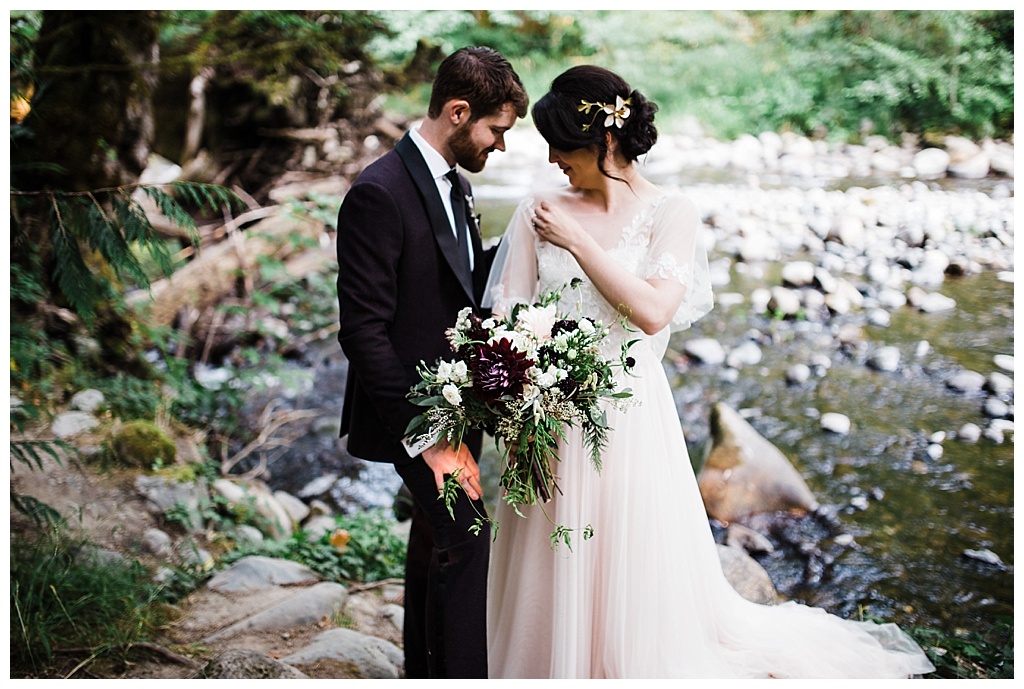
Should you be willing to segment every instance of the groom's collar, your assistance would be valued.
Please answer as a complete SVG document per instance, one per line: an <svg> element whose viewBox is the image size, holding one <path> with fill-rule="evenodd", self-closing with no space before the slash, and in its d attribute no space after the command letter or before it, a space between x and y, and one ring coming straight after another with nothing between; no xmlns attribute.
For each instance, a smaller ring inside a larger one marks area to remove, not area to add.
<svg viewBox="0 0 1024 689"><path fill-rule="evenodd" d="M452 168L443 157L419 132L418 128L414 128L409 131L410 137L412 141L418 148L425 162L430 173L435 180L442 177L449 172Z"/></svg>

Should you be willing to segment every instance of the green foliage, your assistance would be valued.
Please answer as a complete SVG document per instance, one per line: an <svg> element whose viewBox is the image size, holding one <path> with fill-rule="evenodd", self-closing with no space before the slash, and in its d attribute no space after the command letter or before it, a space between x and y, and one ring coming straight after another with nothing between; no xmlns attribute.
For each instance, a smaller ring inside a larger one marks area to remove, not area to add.
<svg viewBox="0 0 1024 689"><path fill-rule="evenodd" d="M911 629L910 633L923 648L936 668L935 675L942 678L969 679L1012 679L1014 675L1013 663L1014 649L1014 626L1012 618L1002 616L985 632L971 632L950 636L940 630L925 628Z"/></svg>
<svg viewBox="0 0 1024 689"><path fill-rule="evenodd" d="M50 676L49 667L55 662L57 650L85 649L86 658L79 667L85 671L110 662L123 663L132 644L147 640L166 619L166 611L160 603L161 589L151 582L149 573L137 562L104 562L90 555L91 544L73 541L51 532L31 541L15 536L11 547L10 605L11 677Z"/></svg>
<svg viewBox="0 0 1024 689"><path fill-rule="evenodd" d="M553 77L573 64L592 63L617 71L659 105L659 125L669 129L686 116L697 118L712 135L731 139L740 134L788 130L846 141L874 132L896 139L902 132L936 132L1009 138L1013 129L1013 13L1009 11L739 11L589 10L557 11L445 11L381 12L394 34L371 44L381 60L409 60L420 38L442 46L444 51L480 42L501 50L516 67L533 101L546 92ZM425 101L425 92L413 95Z"/></svg>
<svg viewBox="0 0 1024 689"><path fill-rule="evenodd" d="M52 248L54 285L57 292L78 315L89 323L94 319L100 304L116 301L118 283L125 283L148 289L150 281L135 252L138 247L147 252L165 274L172 272L171 257L166 243L159 238L134 192L139 189L174 223L185 230L194 241L198 241L195 222L181 203L191 203L205 211L219 210L223 205L240 207L241 201L234 193L220 186L187 182L175 182L168 185L171 193L157 186L134 185L83 192L51 191L20 191L12 192L23 213L29 211L29 204L45 203L47 224L42 240ZM48 282L46 275L31 275L32 268L42 269L41 261L34 259L19 269L19 296L30 296ZM34 251L41 238L36 236L20 221L16 210L12 224L12 248Z"/></svg>
<svg viewBox="0 0 1024 689"><path fill-rule="evenodd" d="M304 531L282 541L268 541L258 546L233 551L224 557L223 564L230 564L245 556L256 555L287 559L304 564L326 579L333 581L355 581L370 582L404 577L404 569L406 545L405 540L394 532L395 521L382 510L373 510L336 517L337 530L344 530L349 537L347 543L337 546L331 544L332 534L325 534L313 541Z"/></svg>

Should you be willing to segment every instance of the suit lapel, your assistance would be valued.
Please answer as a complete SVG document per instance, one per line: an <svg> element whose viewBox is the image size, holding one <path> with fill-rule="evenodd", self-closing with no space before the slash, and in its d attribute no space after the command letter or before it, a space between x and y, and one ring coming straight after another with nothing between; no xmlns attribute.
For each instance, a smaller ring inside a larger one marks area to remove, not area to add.
<svg viewBox="0 0 1024 689"><path fill-rule="evenodd" d="M469 298L476 304L472 277L465 269L459 258L459 249L435 182L415 143L407 133L398 143L395 149L409 172L423 199L429 222L436 241L450 267ZM474 251L478 241L474 238Z"/></svg>

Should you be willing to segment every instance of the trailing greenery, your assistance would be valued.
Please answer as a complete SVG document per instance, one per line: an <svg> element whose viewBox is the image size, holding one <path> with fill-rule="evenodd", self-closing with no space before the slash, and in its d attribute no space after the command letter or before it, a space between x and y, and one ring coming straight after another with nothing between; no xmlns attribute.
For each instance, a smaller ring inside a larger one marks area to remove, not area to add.
<svg viewBox="0 0 1024 689"><path fill-rule="evenodd" d="M985 632L972 631L952 636L939 630L927 628L911 629L910 633L926 652L936 669L934 676L942 678L965 679L1012 679L1014 675L1014 626L1012 617L1000 616L996 622Z"/></svg>
<svg viewBox="0 0 1024 689"><path fill-rule="evenodd" d="M404 578L406 541L394 532L394 519L382 510L370 510L336 518L336 530L313 540L306 532L297 533L288 539L279 541L268 541L256 547L238 549L224 556L223 563L229 564L245 556L256 555L288 559L304 564L327 580L343 582L372 582L392 578Z"/></svg>
<svg viewBox="0 0 1024 689"><path fill-rule="evenodd" d="M123 667L134 644L148 640L168 620L168 611L161 602L163 593L161 587L152 583L148 572L139 563L107 561L93 555L92 544L71 540L50 530L32 541L16 535L12 540L10 582L10 617L11 677L53 677L59 664L59 675L80 676L80 672Z"/></svg>

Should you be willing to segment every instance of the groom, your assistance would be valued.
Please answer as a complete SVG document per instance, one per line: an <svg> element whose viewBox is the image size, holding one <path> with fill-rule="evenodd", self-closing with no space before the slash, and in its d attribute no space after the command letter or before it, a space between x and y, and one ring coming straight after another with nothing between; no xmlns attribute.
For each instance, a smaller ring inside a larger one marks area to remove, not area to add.
<svg viewBox="0 0 1024 689"><path fill-rule="evenodd" d="M478 513L484 514L477 462L481 441L479 433L456 450L442 440L426 447L413 447L402 439L409 421L422 411L405 397L418 380L417 365L422 361L430 365L453 355L444 334L465 306L482 313L479 305L494 251L483 252L468 183L455 167L479 173L492 150L505 151L503 136L527 111L528 99L519 78L506 59L488 47L466 47L441 62L433 84L427 117L418 129L408 132L392 150L363 171L346 195L339 214L337 240L339 266L340 344L350 363L340 432L348 434L348 450L356 457L393 464L414 497L413 519L407 554L404 625L405 673L408 678L485 678L487 674L486 633L486 587L490 537L486 528L477 536L467 531ZM438 495L446 477L457 472L464 489L454 506L454 521Z"/></svg>

